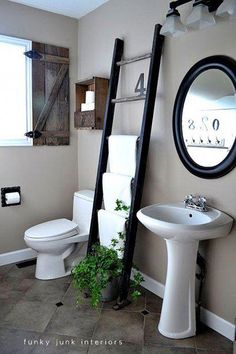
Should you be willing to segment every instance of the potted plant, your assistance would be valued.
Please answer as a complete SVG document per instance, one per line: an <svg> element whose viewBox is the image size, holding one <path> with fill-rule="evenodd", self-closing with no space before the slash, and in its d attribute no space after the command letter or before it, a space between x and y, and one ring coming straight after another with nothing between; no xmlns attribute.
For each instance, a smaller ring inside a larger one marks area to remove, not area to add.
<svg viewBox="0 0 236 354"><path fill-rule="evenodd" d="M74 287L78 292L78 302L80 302L82 298L82 294L88 294L92 307L97 308L101 301L112 301L118 296L119 280L123 270L123 260L118 256L118 252L124 250L124 248L117 248L117 244L119 244L121 240L125 242L125 234L122 232L118 232L118 237L111 240L111 247L107 247L97 244L93 245L91 253L87 255L81 262L72 269L72 275ZM133 299L137 299L141 294L139 290L139 286L144 279L141 274L135 266L133 266L133 278L130 285L131 292L130 294ZM121 210L128 211L128 207L123 204L120 200L116 200L116 210Z"/></svg>

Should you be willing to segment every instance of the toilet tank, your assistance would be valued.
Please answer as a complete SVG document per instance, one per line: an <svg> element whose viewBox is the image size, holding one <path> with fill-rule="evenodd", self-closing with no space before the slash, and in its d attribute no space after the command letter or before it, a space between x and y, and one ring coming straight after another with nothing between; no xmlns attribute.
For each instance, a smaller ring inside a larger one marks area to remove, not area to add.
<svg viewBox="0 0 236 354"><path fill-rule="evenodd" d="M74 193L73 206L73 221L78 224L79 228L79 232L89 232L93 203L94 195L94 191L90 190L82 190Z"/></svg>

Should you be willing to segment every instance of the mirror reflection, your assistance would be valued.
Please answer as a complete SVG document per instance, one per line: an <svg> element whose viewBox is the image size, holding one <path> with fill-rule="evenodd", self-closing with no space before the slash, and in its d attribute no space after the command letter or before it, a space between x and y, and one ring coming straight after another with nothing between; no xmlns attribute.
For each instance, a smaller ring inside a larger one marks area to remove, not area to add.
<svg viewBox="0 0 236 354"><path fill-rule="evenodd" d="M227 156L235 141L236 125L236 95L235 88L229 76L219 69L208 69L200 74L193 82L186 96L183 108L182 121L182 130L185 146L192 160L199 165L205 167L212 167L217 165L223 161Z"/></svg>

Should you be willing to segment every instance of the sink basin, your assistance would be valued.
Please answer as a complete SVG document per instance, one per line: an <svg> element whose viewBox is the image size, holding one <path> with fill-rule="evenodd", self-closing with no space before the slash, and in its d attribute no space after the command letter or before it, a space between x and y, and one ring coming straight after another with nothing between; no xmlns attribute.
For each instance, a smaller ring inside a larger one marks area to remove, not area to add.
<svg viewBox="0 0 236 354"><path fill-rule="evenodd" d="M157 204L145 207L138 211L137 216L141 223L158 236L165 239L167 248L168 260L167 272L164 296L160 320L158 327L160 333L168 338L178 339L190 337L196 335L195 298L195 281L196 263L199 241L209 239L227 236L230 232L233 222L233 218L219 210L209 207L206 212L186 208L183 202L163 204Z"/></svg>
<svg viewBox="0 0 236 354"><path fill-rule="evenodd" d="M168 239L188 241L209 239L226 236L229 232L232 226L233 220L230 216L216 209L209 207L207 212L203 212L192 209L185 208L183 201L178 203L162 204L157 204L145 207L138 212L137 216L141 223L154 233L163 238Z"/></svg>

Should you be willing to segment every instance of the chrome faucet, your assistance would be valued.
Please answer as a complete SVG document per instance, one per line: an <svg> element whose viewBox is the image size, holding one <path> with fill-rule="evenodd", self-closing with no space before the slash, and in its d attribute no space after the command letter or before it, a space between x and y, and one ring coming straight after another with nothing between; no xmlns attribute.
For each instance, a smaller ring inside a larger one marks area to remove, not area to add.
<svg viewBox="0 0 236 354"><path fill-rule="evenodd" d="M184 200L185 206L185 208L194 209L199 211L206 212L207 210L207 201L205 197L203 196L197 195L193 195L189 194L191 195L187 195Z"/></svg>

